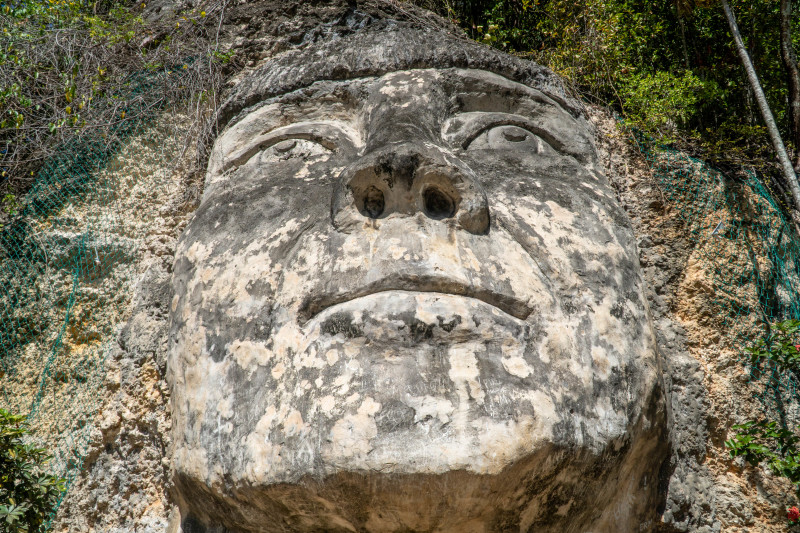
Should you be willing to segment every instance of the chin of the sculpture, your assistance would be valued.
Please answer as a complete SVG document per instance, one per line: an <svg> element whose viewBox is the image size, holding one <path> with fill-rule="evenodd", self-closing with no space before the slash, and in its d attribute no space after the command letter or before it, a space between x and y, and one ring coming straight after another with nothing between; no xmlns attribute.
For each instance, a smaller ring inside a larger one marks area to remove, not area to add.
<svg viewBox="0 0 800 533"><path fill-rule="evenodd" d="M657 509L658 472L666 452L664 411L653 347L644 333L623 338L623 352L602 351L580 325L587 322L577 315L565 317L552 310L522 321L477 298L437 293L386 291L335 304L300 326L280 326L261 365L253 342L232 344L230 356L216 363L211 357L193 364L194 387L177 387L173 401L181 397L187 430L177 433L173 463L185 520L184 533L227 531L240 533L262 531L646 531ZM234 391L234 401L213 395L216 390Z"/></svg>
<svg viewBox="0 0 800 533"><path fill-rule="evenodd" d="M228 533L337 531L429 531L462 533L507 531L566 532L592 532L650 531L655 527L660 503L658 493L660 469L667 452L660 394L654 394L649 408L624 437L610 443L598 453L581 447L568 447L544 443L531 453L519 457L500 471L490 474L480 474L464 469L437 473L390 473L371 470L343 470L321 478L306 476L293 483L262 485L235 483L210 487L202 480L177 472L176 484L181 500L183 533Z"/></svg>

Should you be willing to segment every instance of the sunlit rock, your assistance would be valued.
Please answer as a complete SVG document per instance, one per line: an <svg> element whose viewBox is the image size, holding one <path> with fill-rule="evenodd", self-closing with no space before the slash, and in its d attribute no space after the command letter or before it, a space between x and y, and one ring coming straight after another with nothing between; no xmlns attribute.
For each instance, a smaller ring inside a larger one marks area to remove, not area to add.
<svg viewBox="0 0 800 533"><path fill-rule="evenodd" d="M667 454L659 365L632 230L599 166L586 120L550 71L493 50L409 25L365 18L344 35L332 35L273 59L239 84L223 116L230 120L212 150L201 206L181 239L175 262L169 362L174 436L172 463L185 533L200 531L648 531L657 515L659 470Z"/></svg>

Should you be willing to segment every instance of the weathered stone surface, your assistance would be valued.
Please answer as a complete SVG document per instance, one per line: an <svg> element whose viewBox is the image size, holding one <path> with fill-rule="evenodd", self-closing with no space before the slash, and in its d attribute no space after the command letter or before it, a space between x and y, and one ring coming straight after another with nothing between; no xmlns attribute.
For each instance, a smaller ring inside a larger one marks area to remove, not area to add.
<svg viewBox="0 0 800 533"><path fill-rule="evenodd" d="M721 506L715 490L713 477L706 464L708 431L706 416L710 409L706 390L703 383L704 370L689 353L686 332L672 310L678 300L677 291L693 246L678 212L666 212L663 195L656 185L650 169L642 155L606 110L590 107L589 114L595 127L598 150L605 173L630 219L637 237L638 250L645 280L646 293L655 328L659 353L663 367L671 454L661 473L663 508L657 531L665 533L685 532L710 533L721 531L717 511Z"/></svg>
<svg viewBox="0 0 800 533"><path fill-rule="evenodd" d="M435 55L435 35L406 28L394 49L391 22L356 24L351 33L307 46L296 72L280 70L298 58L278 57L243 82L227 107L231 121L212 151L202 203L180 242L175 263L169 356L173 423L173 465L184 531L501 531L633 531L651 528L658 514L658 475L667 453L660 367L631 226L601 172L586 120L562 96L552 74L539 67L517 70L492 67L512 60L481 48L482 62ZM387 39L386 57L372 45Z"/></svg>
<svg viewBox="0 0 800 533"><path fill-rule="evenodd" d="M578 450L563 450L548 458L565 481L558 488L548 476L521 479L522 467L507 468L508 475L479 477L462 470L446 474L377 476L368 471L308 476L292 486L253 487L230 476L208 489L203 480L189 479L174 493L171 481L169 389L164 379L168 332L166 312L172 302L171 269L175 234L194 205L192 174L184 170L180 181L170 181L175 198L165 199L151 180L168 165L154 163L153 147L183 146L185 134L174 130L166 136L149 133L126 148L120 168L104 170L106 178L122 179L130 185L115 212L123 214L127 235L149 235L130 269L136 276L128 322L119 334L105 386L96 393L103 400L85 469L73 483L54 525L54 532L163 533L177 498L183 498L183 532L223 532L249 529L235 521L236 513L247 513L253 530L313 530L312 510L324 507L331 521L319 528L334 530L346 521L357 530L392 530L401 522L416 530L518 530L527 523L504 507L511 486L524 486L519 500L536 495L539 510L574 497L571 507L561 507L567 525L549 527L558 531L627 531L626 526L593 519L614 503L612 498L584 496L596 489L589 485L581 492L574 489ZM601 165L633 227L663 372L671 453L659 473L659 495L650 517L627 529L634 531L677 532L785 532L785 508L796 503L791 486L784 480L738 460L730 460L723 442L732 436L729 425L759 416L760 403L753 401L730 351L721 346L708 279L691 258L694 244L685 227L681 209L670 209L640 153L606 110L594 111ZM263 59L290 49L313 47L318 41L359 31L358 14L345 8L346 0L231 0L227 4L219 43L235 41L235 65L257 68ZM73 340L87 336L128 301L126 293L108 285L98 289L100 303L81 309L81 330L70 334ZM377 432L394 427L383 411L413 420L417 413L398 400L374 416ZM379 5L393 18L406 8L415 19L427 16L404 2L358 1L358 12L367 4ZM584 468L582 482L619 463L623 452ZM442 493L454 500L477 494L469 503L473 515L443 503L437 512ZM84 207L73 215L78 224L86 224L98 211ZM663 448L649 457L629 461L639 469L650 468ZM69 234L53 234L65 255L73 249ZM180 128L190 126L190 119L173 116L158 122ZM490 216L490 233L495 230L494 200L484 185ZM171 0L147 3L147 10L176 9ZM240 117L276 101L263 96ZM437 415L427 403L419 409L421 419ZM385 71L377 68L362 77L380 77L391 69L387 60ZM291 138L275 149L291 155ZM182 527L179 518L166 531L176 533ZM425 64L427 68L447 68L445 62ZM443 329L430 328L444 344ZM232 118L240 112L231 98ZM57 399L56 407L75 401ZM445 26L428 18L429 27ZM281 500L292 505L278 511ZM530 529L548 530L540 522ZM483 518L497 512L493 523ZM481 517L467 524L469 516ZM498 74L519 81L511 74Z"/></svg>
<svg viewBox="0 0 800 533"><path fill-rule="evenodd" d="M169 322L168 312L172 297L171 268L177 239L187 221L187 190L192 183L186 178L192 161L190 152L180 158L190 123L187 116L177 113L166 113L154 121L154 125L128 140L107 167L95 176L99 183L114 183L119 201L105 204L105 198L85 200L85 204L65 212L85 224L94 217L115 222L114 230L106 233L91 246L105 262L105 254L117 254L118 263L102 286L92 285L94 299L82 308L87 316L82 331L107 331L99 317L108 316L105 323L119 324L112 334L100 339L107 348L104 384L86 391L98 398L99 408L90 437L89 448L79 475L73 480L52 526L54 533L164 533L172 505L169 499L170 477L169 447L170 439L169 388L165 380ZM52 237L60 254L74 253L76 239L66 232L53 232ZM65 365L75 367L80 360L76 334L69 334L70 350L59 357ZM74 405L80 398L60 396L56 408Z"/></svg>

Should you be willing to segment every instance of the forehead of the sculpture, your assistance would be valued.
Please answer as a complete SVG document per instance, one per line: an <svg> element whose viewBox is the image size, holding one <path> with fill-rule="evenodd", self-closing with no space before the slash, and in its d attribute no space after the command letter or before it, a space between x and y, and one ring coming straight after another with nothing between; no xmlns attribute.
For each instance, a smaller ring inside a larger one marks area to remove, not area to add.
<svg viewBox="0 0 800 533"><path fill-rule="evenodd" d="M430 69L464 68L492 72L547 94L575 116L581 113L581 105L567 96L560 78L547 68L530 61L520 59L492 48L449 33L440 28L422 27L399 21L363 21L345 32L337 34L335 30L323 30L323 34L273 58L245 77L236 85L220 111L220 124L224 125L238 120L249 112L249 108L267 100L305 88L324 80L350 80L379 77L387 73L413 69Z"/></svg>

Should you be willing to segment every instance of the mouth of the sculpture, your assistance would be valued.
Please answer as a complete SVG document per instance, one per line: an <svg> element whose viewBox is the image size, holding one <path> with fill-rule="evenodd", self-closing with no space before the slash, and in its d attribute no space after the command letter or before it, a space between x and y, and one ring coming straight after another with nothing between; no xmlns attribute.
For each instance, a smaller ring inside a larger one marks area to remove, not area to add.
<svg viewBox="0 0 800 533"><path fill-rule="evenodd" d="M329 308L376 294L394 291L400 291L410 293L437 293L467 298L477 300L494 307L520 320L526 320L531 312L528 302L517 297L509 290L495 290L468 285L457 281L438 278L423 278L405 279L399 277L390 281L384 280L366 285L358 289L312 295L305 300L299 311L299 318L302 323L307 322Z"/></svg>

